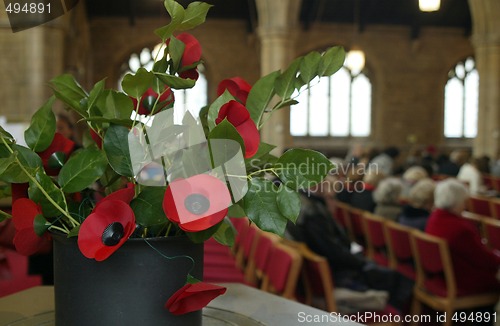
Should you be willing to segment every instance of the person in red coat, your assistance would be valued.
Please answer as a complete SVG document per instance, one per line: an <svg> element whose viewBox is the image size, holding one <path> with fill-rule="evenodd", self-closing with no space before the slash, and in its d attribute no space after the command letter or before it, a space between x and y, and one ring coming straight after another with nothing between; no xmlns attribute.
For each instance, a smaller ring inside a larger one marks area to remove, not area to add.
<svg viewBox="0 0 500 326"><path fill-rule="evenodd" d="M456 179L450 178L438 183L435 190L435 209L430 216L425 229L426 233L445 239L448 243L459 295L466 295L496 291L500 291L500 284L496 277L500 263L500 253L492 251L482 243L480 235L476 227L469 221L461 217L468 195L466 187Z"/></svg>

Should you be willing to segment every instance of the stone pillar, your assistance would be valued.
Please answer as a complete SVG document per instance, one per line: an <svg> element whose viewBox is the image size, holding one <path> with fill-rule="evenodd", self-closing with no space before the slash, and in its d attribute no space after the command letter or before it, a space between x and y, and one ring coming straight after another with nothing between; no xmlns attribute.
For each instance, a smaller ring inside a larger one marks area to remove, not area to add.
<svg viewBox="0 0 500 326"><path fill-rule="evenodd" d="M301 4L301 0L256 0L259 20L258 33L261 43L261 75L263 76L276 70L286 68L291 61L295 58L295 39L296 31L299 21L299 16ZM267 121L264 127L261 131L263 141L278 146L273 153L280 154L288 146L292 143L289 130L289 110L285 109L281 109L274 113L271 119Z"/></svg>
<svg viewBox="0 0 500 326"><path fill-rule="evenodd" d="M62 72L64 39L65 33L64 26L64 20L60 18L43 25L15 33L11 30L5 10L0 10L0 46L2 53L0 60L0 69L3 77L0 81L0 97L2 101L0 108L0 115L7 117L7 122L29 122L32 114L46 101L52 93L48 85L49 80Z"/></svg>
<svg viewBox="0 0 500 326"><path fill-rule="evenodd" d="M479 103L478 126L478 134L474 141L474 155L488 155L494 159L500 152L500 1L496 0L469 0L473 24L473 30L472 41L474 48L477 68L480 77L479 86Z"/></svg>

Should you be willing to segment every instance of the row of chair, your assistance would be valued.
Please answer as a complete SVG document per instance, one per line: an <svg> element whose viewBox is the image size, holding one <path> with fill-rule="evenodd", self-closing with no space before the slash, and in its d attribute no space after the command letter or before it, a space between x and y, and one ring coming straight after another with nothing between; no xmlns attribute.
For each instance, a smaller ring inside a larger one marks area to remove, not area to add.
<svg viewBox="0 0 500 326"><path fill-rule="evenodd" d="M499 298L497 293L462 297L457 295L457 289L447 242L442 239L429 235L417 229L407 227L368 212L359 210L341 202L335 201L330 203L333 214L339 223L343 224L352 240L364 245L364 254L379 265L391 267L416 282L412 310L413 315L420 314L423 303L438 311L445 311L449 317L453 311L478 307L495 304ZM465 213L463 217L475 222L482 232L488 245L495 249L500 249L500 221L490 218L471 213ZM445 325L451 325L449 320Z"/></svg>
<svg viewBox="0 0 500 326"><path fill-rule="evenodd" d="M485 216L494 218L500 220L500 198L481 196L471 196L468 201L466 206L467 210L473 213Z"/></svg>
<svg viewBox="0 0 500 326"><path fill-rule="evenodd" d="M302 264L302 257L297 251L281 243L278 236L262 231L249 222L247 218L232 219L238 233L233 249L225 247L212 240L205 242L204 269L204 280L210 282L234 282L243 283L294 300L296 287Z"/></svg>

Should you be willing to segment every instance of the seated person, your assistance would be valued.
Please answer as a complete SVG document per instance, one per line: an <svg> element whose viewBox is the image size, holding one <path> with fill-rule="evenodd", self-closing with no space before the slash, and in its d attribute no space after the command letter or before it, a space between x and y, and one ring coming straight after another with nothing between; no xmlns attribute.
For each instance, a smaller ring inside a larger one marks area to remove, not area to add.
<svg viewBox="0 0 500 326"><path fill-rule="evenodd" d="M449 246L458 293L473 294L496 291L500 291L500 287L496 276L500 263L500 256L485 246L482 242L478 231L471 222L461 217L468 195L466 187L458 180L451 178L438 183L435 190L435 205L436 209L429 218L425 231L427 233L445 239Z"/></svg>
<svg viewBox="0 0 500 326"><path fill-rule="evenodd" d="M365 173L363 177L363 182L362 187L356 186L351 196L350 203L351 206L365 211L374 212L376 204L373 198L373 193L376 188L378 184L385 176L376 168L369 168Z"/></svg>
<svg viewBox="0 0 500 326"><path fill-rule="evenodd" d="M351 244L347 235L335 221L328 211L323 196L319 191L323 188L320 184L313 190L309 189L309 196L304 193L301 197L302 203L301 212L296 224L289 223L287 227L287 236L294 240L306 243L311 250L327 259L331 268L333 280L336 288L345 288L359 292L368 293L373 297L372 304L378 299L380 311L385 305L385 300L388 294L390 303L397 308L404 308L411 296L414 283L393 270L378 266L361 255L351 253ZM359 310L371 310L364 306Z"/></svg>
<svg viewBox="0 0 500 326"><path fill-rule="evenodd" d="M406 199L409 195L409 193L411 189L418 181L429 177L428 173L423 167L419 166L414 166L410 167L403 173L402 178L403 188L402 193L402 197Z"/></svg>
<svg viewBox="0 0 500 326"><path fill-rule="evenodd" d="M435 182L431 179L427 178L419 181L414 185L410 191L407 199L408 203L404 206L402 211L397 220L400 224L418 229L424 231L434 203L434 198Z"/></svg>
<svg viewBox="0 0 500 326"><path fill-rule="evenodd" d="M376 204L376 207L374 212L375 214L394 221L401 212L400 197L402 189L402 184L400 179L394 177L390 177L381 181L378 186L373 193L373 198Z"/></svg>

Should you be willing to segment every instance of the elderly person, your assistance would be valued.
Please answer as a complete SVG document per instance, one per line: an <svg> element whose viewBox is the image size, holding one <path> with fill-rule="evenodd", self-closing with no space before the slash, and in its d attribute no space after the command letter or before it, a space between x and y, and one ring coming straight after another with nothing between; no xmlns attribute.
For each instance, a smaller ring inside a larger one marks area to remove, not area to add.
<svg viewBox="0 0 500 326"><path fill-rule="evenodd" d="M411 167L410 167L403 173L402 178L403 185L402 196L404 198L408 198L411 189L417 182L421 180L429 177L428 173L423 167L419 166L413 166Z"/></svg>
<svg viewBox="0 0 500 326"><path fill-rule="evenodd" d="M435 182L430 177L419 181L413 186L408 195L408 203L403 208L401 213L398 218L398 222L403 225L419 229L419 230L424 231L431 211L434 203Z"/></svg>
<svg viewBox="0 0 500 326"><path fill-rule="evenodd" d="M473 158L470 163L466 163L462 165L457 176L457 179L468 185L470 194L473 195L477 195L486 190L485 186L483 184L483 179L479 167L481 163L479 158Z"/></svg>
<svg viewBox="0 0 500 326"><path fill-rule="evenodd" d="M496 276L500 261L500 257L484 245L477 230L471 222L461 217L468 195L467 188L458 180L451 178L438 183L435 190L435 209L429 218L425 231L427 233L445 239L449 246L458 292L464 295L496 291L500 290L499 284Z"/></svg>
<svg viewBox="0 0 500 326"><path fill-rule="evenodd" d="M400 179L394 177L390 177L381 181L378 186L373 193L373 198L376 204L376 207L374 212L375 214L394 221L401 212L400 197L402 189L402 183Z"/></svg>
<svg viewBox="0 0 500 326"><path fill-rule="evenodd" d="M350 205L356 208L371 212L374 212L376 204L373 198L373 192L377 187L379 182L384 178L384 174L380 173L380 171L376 168L369 168L364 174L362 183L358 183L354 188L350 200Z"/></svg>

